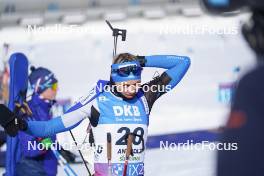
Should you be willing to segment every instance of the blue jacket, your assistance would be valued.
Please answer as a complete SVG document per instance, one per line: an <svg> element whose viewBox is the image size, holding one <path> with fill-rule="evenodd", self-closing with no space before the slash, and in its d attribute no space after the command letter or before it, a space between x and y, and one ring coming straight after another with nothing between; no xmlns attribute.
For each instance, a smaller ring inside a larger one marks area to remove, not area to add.
<svg viewBox="0 0 264 176"><path fill-rule="evenodd" d="M38 168L38 169L46 172L46 175L53 176L57 174L57 160L52 151L50 150L43 150L28 148L28 141L32 141L32 144L34 141L38 141L39 140L35 137L23 132L19 132L19 138L21 150L21 162L19 162L17 167L16 170L21 173L22 172L27 175L29 174L24 172L28 169L30 173L31 172L29 168L32 163L32 159L34 163L34 160L38 162L38 164L33 166ZM33 95L31 100L28 102L30 109L31 109L33 114L30 120L39 121L46 121L51 119L50 110L52 106L52 104L42 99L40 99L38 95ZM55 134L54 136L49 137L51 138L54 143L56 139L56 138ZM20 166L23 165L22 167Z"/></svg>

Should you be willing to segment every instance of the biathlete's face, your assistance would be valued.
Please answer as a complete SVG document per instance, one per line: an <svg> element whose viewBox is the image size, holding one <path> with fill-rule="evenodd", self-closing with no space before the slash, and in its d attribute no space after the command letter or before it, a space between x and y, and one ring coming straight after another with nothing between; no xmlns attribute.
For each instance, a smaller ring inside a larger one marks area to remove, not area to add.
<svg viewBox="0 0 264 176"><path fill-rule="evenodd" d="M120 93L126 98L130 99L134 97L137 93L140 86L141 80L141 76L142 70L143 70L138 61L133 61L129 62L126 62L118 64L112 64L111 69L111 77L113 82L115 82L116 90Z"/></svg>
<svg viewBox="0 0 264 176"><path fill-rule="evenodd" d="M137 93L139 88L141 85L141 80L131 80L123 82L118 82L114 84L117 86L117 91L123 95L125 97L129 99L133 98Z"/></svg>

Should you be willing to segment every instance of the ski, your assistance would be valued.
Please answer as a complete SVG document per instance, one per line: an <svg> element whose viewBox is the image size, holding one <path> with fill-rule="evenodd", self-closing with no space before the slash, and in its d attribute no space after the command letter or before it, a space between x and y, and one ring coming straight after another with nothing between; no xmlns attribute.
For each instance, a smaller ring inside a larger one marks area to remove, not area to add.
<svg viewBox="0 0 264 176"><path fill-rule="evenodd" d="M9 97L8 108L16 114L14 115L20 116L21 114L20 109L25 105L28 83L28 60L24 54L20 53L15 53L13 54L12 54L9 60L10 75L9 92ZM8 136L7 138L6 167L6 176L11 176L15 175L15 170L16 162L19 161L21 153L20 152L20 148L19 141L18 137L12 137ZM25 109L27 108L22 108Z"/></svg>

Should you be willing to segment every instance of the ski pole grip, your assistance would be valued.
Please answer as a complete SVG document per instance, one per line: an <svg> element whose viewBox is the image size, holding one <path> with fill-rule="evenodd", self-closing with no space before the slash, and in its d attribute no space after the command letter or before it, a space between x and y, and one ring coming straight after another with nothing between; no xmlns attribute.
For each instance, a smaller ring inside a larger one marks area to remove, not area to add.
<svg viewBox="0 0 264 176"><path fill-rule="evenodd" d="M127 146L126 155L127 159L131 154L132 156L132 144L134 139L134 135L133 134L129 134L127 140Z"/></svg>
<svg viewBox="0 0 264 176"><path fill-rule="evenodd" d="M108 160L111 160L112 156L111 157L112 153L112 151L111 153L112 149L112 146L111 141L112 143L111 137L111 133L107 133L107 156Z"/></svg>
<svg viewBox="0 0 264 176"><path fill-rule="evenodd" d="M127 31L125 30L121 30L122 41L126 41L126 35Z"/></svg>

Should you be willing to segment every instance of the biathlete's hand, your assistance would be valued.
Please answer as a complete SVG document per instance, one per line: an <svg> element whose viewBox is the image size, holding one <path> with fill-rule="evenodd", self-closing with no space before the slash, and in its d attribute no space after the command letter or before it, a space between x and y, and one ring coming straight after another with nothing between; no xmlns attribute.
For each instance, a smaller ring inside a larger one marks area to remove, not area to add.
<svg viewBox="0 0 264 176"><path fill-rule="evenodd" d="M0 121L0 125L4 128L6 133L11 136L13 137L16 136L19 130L25 131L27 128L27 122L20 117L17 116L4 105L2 104L0 104L0 112L1 116Z"/></svg>
<svg viewBox="0 0 264 176"><path fill-rule="evenodd" d="M15 118L10 122L4 126L3 126L5 130L6 133L12 137L15 137L17 134L19 130L24 131L26 130L28 125L26 121L21 118L17 117L13 117Z"/></svg>

